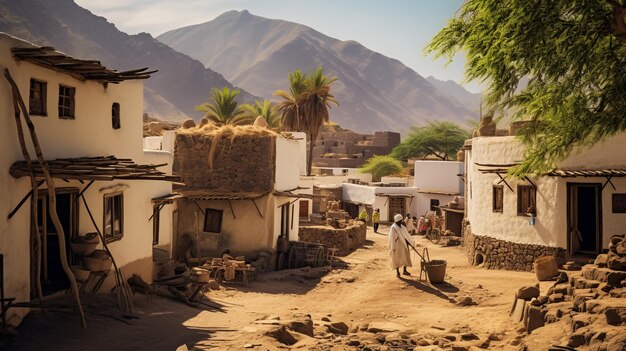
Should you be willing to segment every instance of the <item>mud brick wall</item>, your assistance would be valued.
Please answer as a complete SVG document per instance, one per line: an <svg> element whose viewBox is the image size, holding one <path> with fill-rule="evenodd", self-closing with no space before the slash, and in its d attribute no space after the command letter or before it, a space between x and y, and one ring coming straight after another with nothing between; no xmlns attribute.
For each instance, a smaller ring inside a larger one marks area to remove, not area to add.
<svg viewBox="0 0 626 351"><path fill-rule="evenodd" d="M322 244L330 248L336 247L338 250L337 255L342 256L346 255L364 244L366 236L366 227L364 223L354 221L355 223L343 229L334 228L326 226L303 226L299 228L299 241L318 243Z"/></svg>
<svg viewBox="0 0 626 351"><path fill-rule="evenodd" d="M204 190L224 192L264 192L272 190L274 185L275 149L275 139L272 135L225 137L219 138L212 169L208 165L208 159L209 151L215 137L202 134L177 133L176 137L173 173L182 177L182 181L186 186L177 188L177 190Z"/></svg>
<svg viewBox="0 0 626 351"><path fill-rule="evenodd" d="M313 205L312 209L313 213L322 213L328 211L328 201L332 200L335 201L342 201L343 188L340 186L331 188L327 187L320 187L313 185L313 194L321 197L313 197Z"/></svg>
<svg viewBox="0 0 626 351"><path fill-rule="evenodd" d="M470 226L465 227L463 244L469 261L472 264L477 265L482 263L486 269L501 269L521 271L533 271L533 264L535 259L541 256L555 256L558 262L564 262L565 258L565 250L561 248L530 244L515 243L497 239L491 237L473 234Z"/></svg>

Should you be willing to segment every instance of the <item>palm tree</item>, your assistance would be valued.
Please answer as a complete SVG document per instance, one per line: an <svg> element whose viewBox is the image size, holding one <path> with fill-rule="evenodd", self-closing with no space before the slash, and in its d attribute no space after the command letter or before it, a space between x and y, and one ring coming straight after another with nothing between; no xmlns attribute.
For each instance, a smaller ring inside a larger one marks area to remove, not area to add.
<svg viewBox="0 0 626 351"><path fill-rule="evenodd" d="M317 71L309 73L308 77L303 75L298 69L289 75L289 92L282 90L278 90L273 94L283 99L278 105L278 110L282 112L282 120L283 126L289 130L306 132L309 136L307 167L307 175L311 175L312 161L314 143L318 136L320 127L324 123L329 121L329 110L333 104L339 106L334 97L330 92L331 84L338 79L334 77L328 78L323 73L322 67L318 67Z"/></svg>
<svg viewBox="0 0 626 351"><path fill-rule="evenodd" d="M254 105L250 104L246 104L242 105L243 109L246 110L253 119L259 116L263 116L267 123L269 128L274 129L280 128L281 124L281 120L279 115L277 111L276 105L270 104L272 103L264 98L263 102L256 100Z"/></svg>
<svg viewBox="0 0 626 351"><path fill-rule="evenodd" d="M205 117L219 126L228 125L242 125L251 123L250 117L244 115L244 111L238 104L236 97L240 92L240 91L224 87L223 89L213 88L211 92L210 103L204 103L195 107L197 111L206 112Z"/></svg>

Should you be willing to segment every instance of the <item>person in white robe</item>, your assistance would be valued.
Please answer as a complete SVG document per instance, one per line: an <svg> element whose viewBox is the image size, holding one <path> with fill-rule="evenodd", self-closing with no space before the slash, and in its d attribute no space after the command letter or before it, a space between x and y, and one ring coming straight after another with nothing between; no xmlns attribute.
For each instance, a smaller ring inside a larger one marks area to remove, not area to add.
<svg viewBox="0 0 626 351"><path fill-rule="evenodd" d="M403 217L401 214L397 214L393 217L395 222L390 229L388 246L390 253L390 261L392 269L395 269L398 277L400 277L399 267L403 267L403 275L410 275L410 272L408 272L407 267L412 267L411 257L410 254L411 246L415 247L415 244L405 225L403 223Z"/></svg>

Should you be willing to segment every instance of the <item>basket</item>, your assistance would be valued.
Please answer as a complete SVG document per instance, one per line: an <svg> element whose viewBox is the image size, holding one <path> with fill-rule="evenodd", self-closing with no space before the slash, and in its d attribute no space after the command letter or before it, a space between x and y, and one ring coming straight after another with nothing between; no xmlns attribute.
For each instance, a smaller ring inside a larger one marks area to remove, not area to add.
<svg viewBox="0 0 626 351"><path fill-rule="evenodd" d="M534 268L536 276L539 281L544 281L549 280L559 275L558 267L555 258L552 256L542 256L535 259L534 264Z"/></svg>
<svg viewBox="0 0 626 351"><path fill-rule="evenodd" d="M433 260L423 263L429 280L431 284L443 283L445 279L445 275L447 264L447 260Z"/></svg>

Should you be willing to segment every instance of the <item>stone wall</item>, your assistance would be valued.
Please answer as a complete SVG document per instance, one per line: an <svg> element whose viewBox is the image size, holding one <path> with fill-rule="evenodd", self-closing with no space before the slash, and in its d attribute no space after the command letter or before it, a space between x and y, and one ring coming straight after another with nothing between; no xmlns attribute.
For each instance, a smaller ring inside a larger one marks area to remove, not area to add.
<svg viewBox="0 0 626 351"><path fill-rule="evenodd" d="M355 221L353 224L343 229L339 229L328 226L302 226L299 230L299 241L318 243L322 244L330 248L336 247L338 250L337 255L342 256L349 254L349 253L364 244L366 236L366 227L364 223Z"/></svg>
<svg viewBox="0 0 626 351"><path fill-rule="evenodd" d="M313 202L312 213L325 213L328 209L328 201L341 201L342 199L343 189L341 185L334 187L321 187L313 185L313 195L320 195L313 198Z"/></svg>
<svg viewBox="0 0 626 351"><path fill-rule="evenodd" d="M234 192L266 192L273 189L275 177L274 171L275 163L275 137L271 135L237 136L233 138L226 136L220 138L213 159L213 168L209 167L208 157L210 149L215 137L200 133L177 133L176 139L173 168L173 173L182 177L185 187L178 190L198 190L217 191L225 193Z"/></svg>
<svg viewBox="0 0 626 351"><path fill-rule="evenodd" d="M501 240L486 236L473 234L471 231L471 226L466 226L464 232L464 236L463 244L470 263L476 265L483 264L486 269L502 269L522 271L532 271L534 260L541 256L556 256L558 264L565 262L565 250L561 248L538 245L517 243Z"/></svg>

